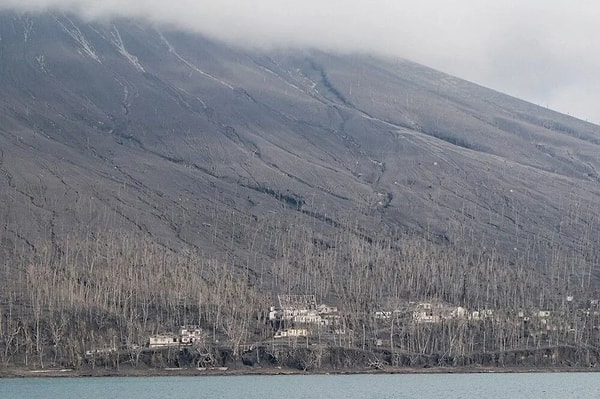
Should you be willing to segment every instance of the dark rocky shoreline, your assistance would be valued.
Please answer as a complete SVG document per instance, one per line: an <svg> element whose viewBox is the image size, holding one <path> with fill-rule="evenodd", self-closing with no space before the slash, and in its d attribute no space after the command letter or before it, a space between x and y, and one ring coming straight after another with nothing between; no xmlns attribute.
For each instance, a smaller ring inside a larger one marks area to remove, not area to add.
<svg viewBox="0 0 600 399"><path fill-rule="evenodd" d="M530 368L508 367L503 368L487 367L478 367L445 367L423 368L389 367L381 370L367 369L337 370L325 369L306 371L284 368L243 368L223 370L169 369L150 369L142 370L129 368L120 370L108 369L75 370L63 369L33 370L18 368L0 369L0 378L72 378L89 377L93 378L102 377L168 377L172 376L187 377L234 376L250 376L311 375L345 375L368 374L465 374L488 373L533 373L598 372L598 368L564 367L552 367Z"/></svg>
<svg viewBox="0 0 600 399"><path fill-rule="evenodd" d="M261 375L346 374L425 374L448 373L520 373L543 372L587 372L598 371L597 353L591 351L589 364L583 365L574 361L579 348L565 347L554 347L516 350L499 353L480 353L458 357L395 352L383 349L373 351L336 347L284 347L277 350L261 346L235 356L224 348L216 351L211 365L201 364L198 355L187 349L179 350L146 350L139 355L138 362L134 367L129 353L115 353L93 359L87 358L77 367L64 364L44 368L8 367L0 369L0 378L55 377L134 377L165 376L216 376Z"/></svg>

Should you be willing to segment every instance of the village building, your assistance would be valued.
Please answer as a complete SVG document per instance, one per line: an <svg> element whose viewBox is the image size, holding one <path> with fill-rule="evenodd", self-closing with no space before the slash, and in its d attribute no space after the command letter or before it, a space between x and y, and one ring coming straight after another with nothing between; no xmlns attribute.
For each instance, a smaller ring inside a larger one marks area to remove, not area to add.
<svg viewBox="0 0 600 399"><path fill-rule="evenodd" d="M304 316L304 317L311 316L317 316L318 314L316 309L317 307L315 295L278 295L278 316L283 320L293 321L294 318Z"/></svg>
<svg viewBox="0 0 600 399"><path fill-rule="evenodd" d="M180 343L183 345L189 345L198 344L204 342L204 335L203 330L198 326L192 325L190 326L182 326L179 331Z"/></svg>
<svg viewBox="0 0 600 399"><path fill-rule="evenodd" d="M460 306L459 306L455 308L450 312L450 318L460 319L465 318L467 317L468 311L467 309Z"/></svg>
<svg viewBox="0 0 600 399"><path fill-rule="evenodd" d="M273 322L279 321L283 321L285 325L305 324L324 325L332 325L338 317L336 313L339 311L336 307L323 304L317 305L316 299L315 295L277 295L278 306L271 306L269 310L269 320Z"/></svg>
<svg viewBox="0 0 600 399"><path fill-rule="evenodd" d="M148 346L150 348L161 348L183 346L188 346L204 342L204 334L202 329L197 326L192 325L188 326L181 326L178 334L158 334L149 337Z"/></svg>
<svg viewBox="0 0 600 399"><path fill-rule="evenodd" d="M87 350L85 353L85 357L92 357L98 355L107 355L112 353L117 352L117 348L113 347L107 347L103 348L95 349L91 350Z"/></svg>
<svg viewBox="0 0 600 399"><path fill-rule="evenodd" d="M317 306L317 312L321 315L334 314L338 312L338 308L334 306L324 305L326 304L321 304Z"/></svg>
<svg viewBox="0 0 600 399"><path fill-rule="evenodd" d="M418 323L435 323L441 320L441 316L438 312L434 312L434 308L432 304L423 302L417 304L413 312L412 316L414 321Z"/></svg>
<svg viewBox="0 0 600 399"><path fill-rule="evenodd" d="M392 316L392 312L390 311L376 311L374 314L375 319L378 320L386 320L391 318Z"/></svg>
<svg viewBox="0 0 600 399"><path fill-rule="evenodd" d="M307 337L308 333L307 329L297 329L291 328L284 330L280 330L275 333L274 338L299 337Z"/></svg>
<svg viewBox="0 0 600 399"><path fill-rule="evenodd" d="M308 329L312 330L321 326L335 326L339 318L337 307L324 304L317 304L315 295L277 295L276 305L269 308L269 319L276 330L275 338L306 336L310 335Z"/></svg>
<svg viewBox="0 0 600 399"><path fill-rule="evenodd" d="M494 315L494 311L490 309L482 309L484 310L477 311L473 311L469 316L469 320L478 320L493 319Z"/></svg>
<svg viewBox="0 0 600 399"><path fill-rule="evenodd" d="M465 319L469 316L468 311L466 308L460 306L456 307L442 302L435 303L425 302L414 303L410 301L409 305L409 309L412 309L412 321L419 323L438 323L445 320L460 319ZM380 314L376 314L376 318L389 318L392 314L389 312L380 312ZM394 314L400 312L394 310Z"/></svg>
<svg viewBox="0 0 600 399"><path fill-rule="evenodd" d="M150 348L161 348L177 346L179 345L179 340L177 336L173 334L160 334L154 335L149 337L149 341L148 346Z"/></svg>

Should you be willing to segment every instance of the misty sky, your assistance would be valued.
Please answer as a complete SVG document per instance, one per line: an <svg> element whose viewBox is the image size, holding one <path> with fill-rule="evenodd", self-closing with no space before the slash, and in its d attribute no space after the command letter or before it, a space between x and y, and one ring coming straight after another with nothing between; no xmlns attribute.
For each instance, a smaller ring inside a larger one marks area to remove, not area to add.
<svg viewBox="0 0 600 399"><path fill-rule="evenodd" d="M460 0L452 2L441 0L265 0L259 1L237 0L0 0L0 7L36 10L51 8L76 12L88 18L119 16L142 17L152 21L194 30L215 38L250 46L312 46L328 50L369 52L406 58L483 85L596 123L600 122L600 2L589 0L558 1L554 0Z"/></svg>

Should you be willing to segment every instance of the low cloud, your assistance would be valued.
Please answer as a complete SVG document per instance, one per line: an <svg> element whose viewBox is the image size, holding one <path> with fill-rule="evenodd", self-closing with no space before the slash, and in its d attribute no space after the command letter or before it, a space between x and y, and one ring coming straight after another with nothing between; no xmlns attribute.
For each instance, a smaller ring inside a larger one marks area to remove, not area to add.
<svg viewBox="0 0 600 399"><path fill-rule="evenodd" d="M199 32L210 37L239 45L263 47L296 47L307 46L346 52L367 52L410 59L475 82L600 124L600 111L595 105L600 103L600 77L597 73L600 68L600 27L597 23L600 13L600 4L587 0L576 0L569 2L473 0L454 2L426 0L421 1L377 0L366 1L348 0L271 0L255 1L223 0L128 0L0 0L0 7L25 11L55 10L73 12L89 19L120 17L142 18L152 22Z"/></svg>

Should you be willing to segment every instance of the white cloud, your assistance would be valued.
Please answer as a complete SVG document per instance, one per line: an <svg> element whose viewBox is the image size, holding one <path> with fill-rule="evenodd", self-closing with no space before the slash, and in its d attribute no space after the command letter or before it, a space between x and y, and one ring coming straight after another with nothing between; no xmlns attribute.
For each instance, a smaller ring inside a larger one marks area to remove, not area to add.
<svg viewBox="0 0 600 399"><path fill-rule="evenodd" d="M466 0L454 2L439 0L404 1L400 0L270 0L254 1L230 0L0 0L0 8L14 8L32 10L56 9L76 12L88 18L119 16L141 17L154 22L173 25L237 44L255 46L311 46L342 51L362 51L404 57L487 86L525 98L595 122L600 123L600 110L593 105L600 103L600 91L588 89L600 87L600 43L597 39L600 35L600 4L590 0L557 1L523 0Z"/></svg>

